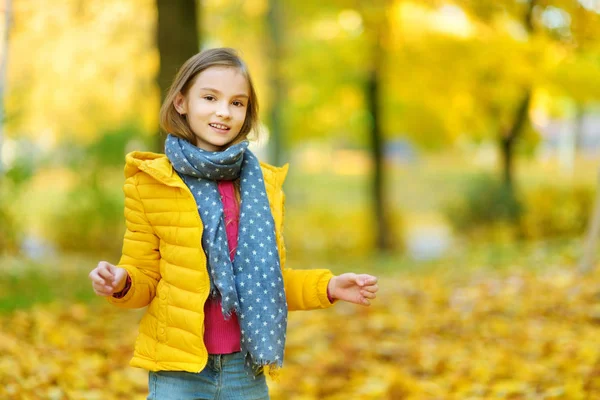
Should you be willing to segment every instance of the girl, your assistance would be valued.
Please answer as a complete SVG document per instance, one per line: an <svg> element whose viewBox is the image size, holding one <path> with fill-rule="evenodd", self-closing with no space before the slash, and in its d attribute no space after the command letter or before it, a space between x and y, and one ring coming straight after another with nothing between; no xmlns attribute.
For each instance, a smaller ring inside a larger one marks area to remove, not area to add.
<svg viewBox="0 0 600 400"><path fill-rule="evenodd" d="M288 170L259 162L248 148L247 136L257 126L258 108L256 93L246 66L233 49L221 48L203 51L189 59L180 69L160 110L161 127L168 133L164 154L133 152L126 156L124 193L126 225L122 256L117 266L102 260L89 275L95 293L119 307L130 308L148 307L141 321L131 365L149 370L149 399L269 399L263 366L274 376L283 361L288 310L305 310L329 307L337 299L368 306L378 290L376 277L349 273L335 276L328 270L294 270L285 268L285 249L282 235L284 199L282 185Z"/></svg>

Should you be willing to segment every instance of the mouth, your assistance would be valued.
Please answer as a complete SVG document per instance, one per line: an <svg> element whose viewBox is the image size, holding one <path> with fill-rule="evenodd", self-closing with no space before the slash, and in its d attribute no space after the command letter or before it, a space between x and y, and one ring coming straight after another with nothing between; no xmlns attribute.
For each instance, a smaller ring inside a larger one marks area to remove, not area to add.
<svg viewBox="0 0 600 400"><path fill-rule="evenodd" d="M230 130L230 129L231 128L226 125L218 123L209 123L209 127L210 126L214 129L220 132L226 132Z"/></svg>

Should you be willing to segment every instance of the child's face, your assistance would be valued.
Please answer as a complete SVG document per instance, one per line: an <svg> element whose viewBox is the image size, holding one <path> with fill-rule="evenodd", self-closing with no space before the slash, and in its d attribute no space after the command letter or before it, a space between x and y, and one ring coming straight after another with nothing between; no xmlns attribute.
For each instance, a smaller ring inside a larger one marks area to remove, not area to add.
<svg viewBox="0 0 600 400"><path fill-rule="evenodd" d="M199 74L185 96L180 93L176 96L174 103L176 110L181 114L185 114L189 125L196 138L196 146L209 151L220 151L238 135L244 123L250 93L247 79L237 68L216 66L208 68Z"/></svg>

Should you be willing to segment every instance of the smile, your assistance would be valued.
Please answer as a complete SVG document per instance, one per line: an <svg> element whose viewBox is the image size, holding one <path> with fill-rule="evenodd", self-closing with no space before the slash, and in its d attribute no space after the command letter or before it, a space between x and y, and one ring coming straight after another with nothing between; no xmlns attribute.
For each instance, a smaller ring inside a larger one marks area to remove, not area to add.
<svg viewBox="0 0 600 400"><path fill-rule="evenodd" d="M216 128L222 130L229 130L230 128L228 126L220 124L212 123L209 124L209 125L214 128Z"/></svg>

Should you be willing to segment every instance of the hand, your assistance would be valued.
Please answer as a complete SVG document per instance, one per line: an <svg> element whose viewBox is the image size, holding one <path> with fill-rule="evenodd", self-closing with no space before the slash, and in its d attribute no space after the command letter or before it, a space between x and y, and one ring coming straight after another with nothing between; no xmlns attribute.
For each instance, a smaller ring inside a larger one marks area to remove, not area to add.
<svg viewBox="0 0 600 400"><path fill-rule="evenodd" d="M92 286L96 294L100 296L110 296L114 293L120 292L125 286L128 273L124 268L117 267L105 261L102 261L98 263L97 267L90 272L89 277L92 281Z"/></svg>
<svg viewBox="0 0 600 400"><path fill-rule="evenodd" d="M338 276L334 276L329 282L328 288L330 295L333 299L338 299L361 305L370 305L370 299L375 299L378 289L377 278L373 276L365 274L345 273Z"/></svg>

